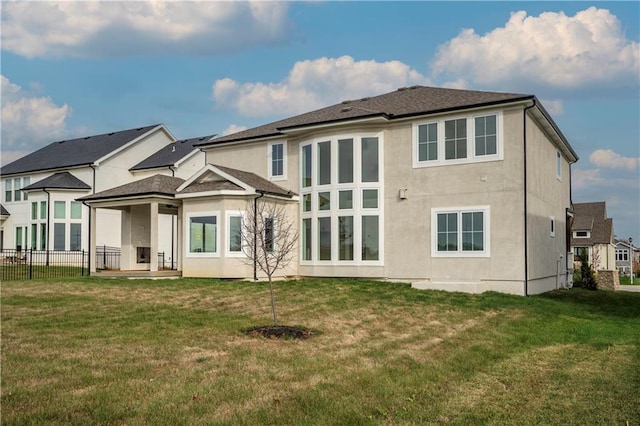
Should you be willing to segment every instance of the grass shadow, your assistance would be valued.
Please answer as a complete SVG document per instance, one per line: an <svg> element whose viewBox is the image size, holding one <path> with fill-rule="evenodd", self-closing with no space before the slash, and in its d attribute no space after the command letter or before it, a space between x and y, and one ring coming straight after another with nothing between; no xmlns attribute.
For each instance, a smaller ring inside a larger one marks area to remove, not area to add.
<svg viewBox="0 0 640 426"><path fill-rule="evenodd" d="M636 293L604 290L600 290L592 291L578 288L574 288L569 290L558 290L537 295L532 297L551 300L575 306L585 310L590 313L602 315L636 319L640 318L640 293Z"/></svg>

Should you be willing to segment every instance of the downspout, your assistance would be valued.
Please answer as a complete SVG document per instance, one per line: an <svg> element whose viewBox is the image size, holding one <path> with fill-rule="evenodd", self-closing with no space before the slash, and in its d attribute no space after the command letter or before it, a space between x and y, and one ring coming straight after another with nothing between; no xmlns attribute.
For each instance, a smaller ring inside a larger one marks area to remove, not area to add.
<svg viewBox="0 0 640 426"><path fill-rule="evenodd" d="M264 197L264 192L256 190L260 195L254 198L254 229L253 227L254 234L253 239L254 237L253 246L253 263L254 281L258 281L257 274L257 199Z"/></svg>
<svg viewBox="0 0 640 426"><path fill-rule="evenodd" d="M95 190L96 184L96 172L95 165L91 164L88 166L91 167L93 171L92 188L92 194L95 194L96 192L96 188Z"/></svg>
<svg viewBox="0 0 640 426"><path fill-rule="evenodd" d="M527 187L527 123L526 125L527 110L536 106L536 99L533 98L531 106L523 108L523 148L524 156L523 160L524 170L524 180L523 184L524 192L524 274L525 272L524 281L524 295L528 297L528 224L527 226L528 218Z"/></svg>

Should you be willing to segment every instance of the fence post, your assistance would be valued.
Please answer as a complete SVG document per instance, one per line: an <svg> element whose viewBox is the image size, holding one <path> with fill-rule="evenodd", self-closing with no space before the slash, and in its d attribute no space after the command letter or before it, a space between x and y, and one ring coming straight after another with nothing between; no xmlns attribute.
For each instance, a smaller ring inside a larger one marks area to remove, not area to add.
<svg viewBox="0 0 640 426"><path fill-rule="evenodd" d="M30 280L33 279L33 248L30 248L29 255L29 278Z"/></svg>
<svg viewBox="0 0 640 426"><path fill-rule="evenodd" d="M81 267L81 276L84 276L84 268L85 256L85 252L83 248L82 252Z"/></svg>

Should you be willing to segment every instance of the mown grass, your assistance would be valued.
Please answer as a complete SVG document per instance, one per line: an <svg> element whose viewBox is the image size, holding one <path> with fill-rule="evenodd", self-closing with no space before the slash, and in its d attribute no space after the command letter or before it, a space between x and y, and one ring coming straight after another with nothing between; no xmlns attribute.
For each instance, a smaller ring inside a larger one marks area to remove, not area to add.
<svg viewBox="0 0 640 426"><path fill-rule="evenodd" d="M640 285L640 277L635 276L632 283L631 277L627 276L620 276L619 280L621 285Z"/></svg>
<svg viewBox="0 0 640 426"><path fill-rule="evenodd" d="M113 280L92 278L2 283L2 424L177 424L182 425L227 424L576 424L640 425L640 293L564 290L527 298L492 293L472 295L412 290L409 285L357 280L302 280L276 283L280 323L308 327L315 332L309 340L268 340L244 335L246 328L269 323L271 316L267 284L210 280Z"/></svg>

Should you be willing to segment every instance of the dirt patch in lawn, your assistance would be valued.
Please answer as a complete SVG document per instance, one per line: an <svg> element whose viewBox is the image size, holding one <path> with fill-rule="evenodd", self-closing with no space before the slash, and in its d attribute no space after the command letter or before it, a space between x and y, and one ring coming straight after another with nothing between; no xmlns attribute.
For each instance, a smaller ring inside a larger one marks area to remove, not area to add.
<svg viewBox="0 0 640 426"><path fill-rule="evenodd" d="M257 336L272 339L308 339L313 335L312 331L303 327L280 325L278 326L259 326L250 328L245 331L246 334L250 336Z"/></svg>

